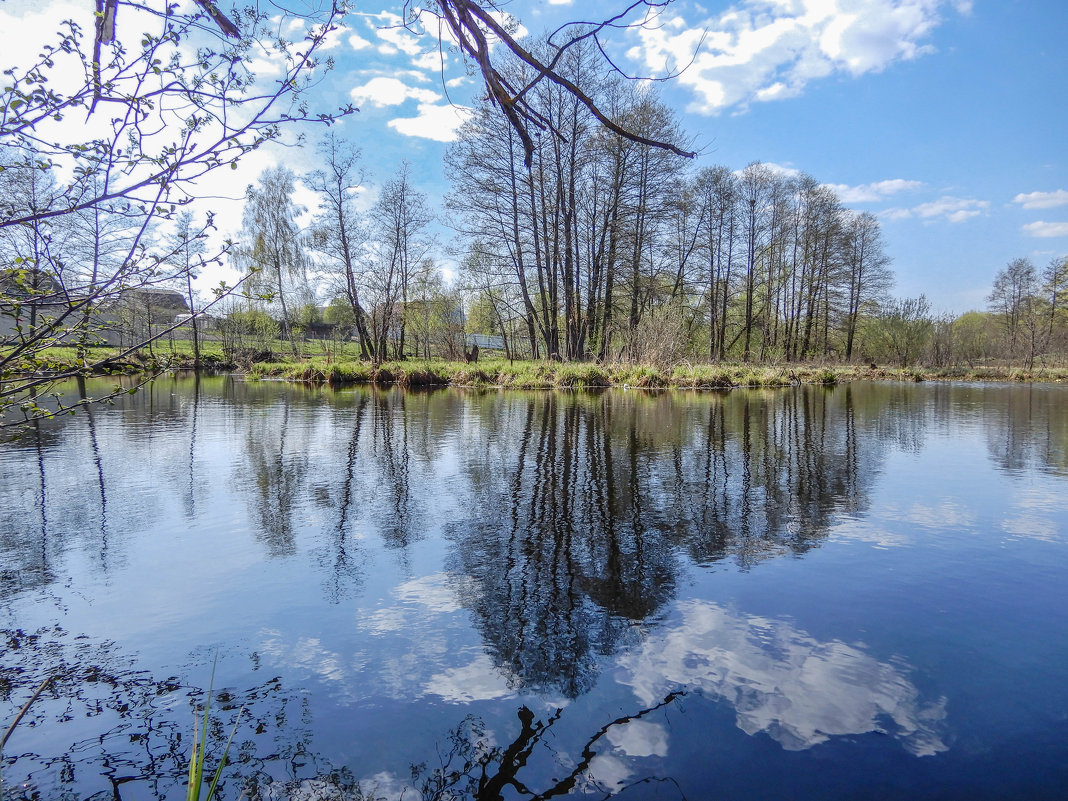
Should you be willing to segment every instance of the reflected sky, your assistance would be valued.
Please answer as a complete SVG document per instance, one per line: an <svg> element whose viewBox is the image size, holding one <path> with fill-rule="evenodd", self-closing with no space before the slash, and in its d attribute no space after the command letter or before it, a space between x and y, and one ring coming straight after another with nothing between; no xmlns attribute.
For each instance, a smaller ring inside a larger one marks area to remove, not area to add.
<svg viewBox="0 0 1068 801"><path fill-rule="evenodd" d="M717 605L696 600L678 604L679 619L658 629L641 647L620 658L618 681L632 688L637 699L646 704L674 689L698 690L733 706L738 727L747 734L765 733L787 750L805 750L836 736L881 732L892 735L911 753L925 757L948 749L938 732L945 715L945 699L923 702L904 665L880 662L861 649L838 641L820 642L786 621L736 614Z"/></svg>
<svg viewBox="0 0 1068 801"><path fill-rule="evenodd" d="M152 748L180 769L177 744L216 648L220 685L252 709L234 779L252 799L377 789L386 797L443 797L435 754L480 766L456 797L480 798L514 780L556 795L681 793L692 798L714 778L732 798L770 797L796 786L796 797L836 797L802 789L830 776L839 798L858 793L873 774L886 778L886 798L935 798L948 782L975 797L1041 796L1064 777L1063 721L1068 713L1068 613L1062 598L1068 571L1068 395L1062 387L873 384L712 393L341 390L175 376L91 414L42 424L0 445L0 624L12 643L0 663L0 720L9 719L51 667L67 670L62 689L43 699L4 757L3 773L45 794L99 792L101 762L126 765L128 798L148 793L148 771L169 775L132 735L147 725ZM124 679L81 687L71 666L100 652L99 673ZM92 703L107 709L107 736L93 740ZM1021 749L1031 755L1027 773L1011 767ZM61 757L77 744L79 755L68 769Z"/></svg>

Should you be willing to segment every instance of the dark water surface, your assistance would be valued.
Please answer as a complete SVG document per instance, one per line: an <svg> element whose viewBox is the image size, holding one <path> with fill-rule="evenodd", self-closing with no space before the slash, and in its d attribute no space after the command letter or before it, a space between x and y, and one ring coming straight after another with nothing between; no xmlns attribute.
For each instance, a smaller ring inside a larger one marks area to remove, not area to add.
<svg viewBox="0 0 1068 801"><path fill-rule="evenodd" d="M4 798L180 798L196 703L203 703L216 650L212 735L225 739L242 706L224 798L540 799L569 796L675 799L1064 799L1068 793L1068 389L1054 386L869 384L721 394L342 391L192 377L161 380L115 406L44 425L0 446L0 730L47 675L56 678L13 733L3 753Z"/></svg>

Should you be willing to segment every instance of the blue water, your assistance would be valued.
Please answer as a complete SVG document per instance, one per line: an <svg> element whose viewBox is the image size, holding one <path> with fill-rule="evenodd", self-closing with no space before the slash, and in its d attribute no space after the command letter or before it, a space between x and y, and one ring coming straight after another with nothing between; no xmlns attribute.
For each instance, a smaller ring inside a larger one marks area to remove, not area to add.
<svg viewBox="0 0 1068 801"><path fill-rule="evenodd" d="M163 378L117 404L26 431L0 446L0 721L4 728L47 674L55 679L12 734L2 755L3 798L182 798L194 707L203 702L216 655L211 721L216 752L237 723L223 797L441 799L590 797L724 799L1062 799L1068 781L1068 390L1059 386L859 383L839 387L705 393L330 390L220 378Z"/></svg>

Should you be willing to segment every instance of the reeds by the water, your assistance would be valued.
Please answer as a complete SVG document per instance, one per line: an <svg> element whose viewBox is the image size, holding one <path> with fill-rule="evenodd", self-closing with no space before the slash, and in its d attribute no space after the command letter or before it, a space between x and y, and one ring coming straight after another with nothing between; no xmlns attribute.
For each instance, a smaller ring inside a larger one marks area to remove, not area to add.
<svg viewBox="0 0 1068 801"><path fill-rule="evenodd" d="M205 700L202 721L194 714L194 725L193 744L189 764L186 797L187 801L200 801L204 785L204 767L207 751L207 735L209 727L211 702L215 670L215 662L213 662L211 677ZM243 705L238 714L207 791L203 797L204 801L213 801L217 787L227 762L229 750L244 710Z"/></svg>

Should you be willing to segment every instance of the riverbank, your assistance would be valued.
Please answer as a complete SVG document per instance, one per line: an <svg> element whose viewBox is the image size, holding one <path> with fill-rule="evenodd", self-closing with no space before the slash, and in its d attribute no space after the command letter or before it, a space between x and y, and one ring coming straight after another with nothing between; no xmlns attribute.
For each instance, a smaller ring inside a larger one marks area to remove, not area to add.
<svg viewBox="0 0 1068 801"><path fill-rule="evenodd" d="M360 359L331 359L322 357L255 363L243 370L226 360L220 348L208 348L202 355L202 368L214 371L235 371L255 380L272 379L339 386L353 384L395 384L407 387L428 386L476 386L526 389L626 387L657 389L727 389L747 387L778 387L802 384L832 385L856 380L1068 383L1068 367L1039 367L1031 369L1011 365L941 368L814 364L779 364L765 365L734 362L715 364L693 364L686 362L669 369L650 365L608 365L578 362L518 361L490 358L473 363L433 360L390 361L376 367ZM92 375L102 376L193 369L192 353L132 353L120 358L117 348L110 355L98 348L94 353L97 368ZM78 373L81 363L74 348L58 347L42 351L28 375Z"/></svg>
<svg viewBox="0 0 1068 801"><path fill-rule="evenodd" d="M1041 368L1029 371L1021 368L999 367L940 369L928 368L885 368L851 365L756 365L741 363L694 365L684 363L669 369L646 365L608 365L535 361L484 360L474 364L443 361L397 361L385 363L377 368L366 362L309 360L304 362L255 363L247 374L254 379L275 379L335 385L358 384L397 384L408 387L423 386L487 386L520 389L626 387L644 388L725 389L748 387L778 387L802 384L832 385L853 380L929 380L1047 382L1057 383L1068 381L1068 368Z"/></svg>

